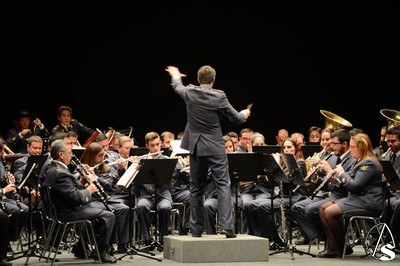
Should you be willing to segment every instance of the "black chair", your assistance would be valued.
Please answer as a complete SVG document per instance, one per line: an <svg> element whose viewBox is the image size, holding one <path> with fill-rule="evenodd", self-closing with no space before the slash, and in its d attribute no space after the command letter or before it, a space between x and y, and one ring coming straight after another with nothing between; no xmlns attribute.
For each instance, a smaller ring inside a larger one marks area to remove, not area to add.
<svg viewBox="0 0 400 266"><path fill-rule="evenodd" d="M345 258L347 246L351 247L351 248L357 245L362 245L366 254L362 257L369 255L368 250L375 246L383 244L384 246L384 238L379 236L382 236L383 227L379 225L383 225L386 209L384 205L386 199L383 199L382 209L375 211L375 215L371 210L359 210L356 212L344 213L341 220L344 227L345 233L345 244L343 248L342 255L342 259ZM370 233L370 229L374 227L376 231ZM372 213L369 215L362 215L362 213L366 213L370 212Z"/></svg>
<svg viewBox="0 0 400 266"><path fill-rule="evenodd" d="M58 215L57 208L53 199L52 190L50 186L42 186L42 196L44 207L42 208L46 210L46 214L51 218L51 222L48 230L46 239L43 250L44 254L48 252L46 263L50 258L51 254L54 253L51 265L53 265L61 245L61 239L63 239L65 235L69 233L69 232L78 233L83 246L86 247L85 240L85 235L89 242L89 246L97 253L97 257L100 263L102 263L100 254L95 236L95 233L91 221L87 219L81 220L74 220L68 221L64 220L60 220ZM84 247L85 257L88 260L88 255ZM69 230L72 228L74 230Z"/></svg>

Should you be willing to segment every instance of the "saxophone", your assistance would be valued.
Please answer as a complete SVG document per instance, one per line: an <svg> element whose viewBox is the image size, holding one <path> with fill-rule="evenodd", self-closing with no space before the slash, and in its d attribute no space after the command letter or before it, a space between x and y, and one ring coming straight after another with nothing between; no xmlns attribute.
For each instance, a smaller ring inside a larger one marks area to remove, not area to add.
<svg viewBox="0 0 400 266"><path fill-rule="evenodd" d="M281 197L281 207L280 205L281 213L281 223L279 229L279 235L283 242L286 243L288 238L288 234L286 216L286 208L284 202L284 198L283 183L281 180L279 186Z"/></svg>

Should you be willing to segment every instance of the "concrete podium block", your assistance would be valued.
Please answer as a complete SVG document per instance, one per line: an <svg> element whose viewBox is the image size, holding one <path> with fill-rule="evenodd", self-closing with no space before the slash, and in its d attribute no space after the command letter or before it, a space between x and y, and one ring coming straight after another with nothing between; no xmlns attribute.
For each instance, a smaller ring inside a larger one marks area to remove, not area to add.
<svg viewBox="0 0 400 266"><path fill-rule="evenodd" d="M201 237L193 237L190 235L174 235L164 236L164 258L186 263L220 262L243 262L264 261L268 261L269 257L269 243L268 239L244 234L238 234L236 238L227 239L224 235L204 235Z"/></svg>

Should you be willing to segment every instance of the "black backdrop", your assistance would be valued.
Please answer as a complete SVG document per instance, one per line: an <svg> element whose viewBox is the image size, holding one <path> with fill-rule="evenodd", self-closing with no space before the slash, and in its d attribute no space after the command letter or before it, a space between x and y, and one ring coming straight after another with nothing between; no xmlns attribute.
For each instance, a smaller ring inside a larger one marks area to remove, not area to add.
<svg viewBox="0 0 400 266"><path fill-rule="evenodd" d="M118 130L132 125L134 129L133 135L141 145L146 132L170 130L176 133L183 130L186 119L184 104L172 91L168 74L164 70L167 65L177 65L186 76L184 84L196 84L196 70L206 63L216 68L217 76L215 87L225 91L234 107L241 109L254 102L252 116L245 125L234 125L224 120L224 131L238 131L245 126L264 133L268 143L274 143L274 137L279 128L287 128L290 132L299 131L305 134L311 125L324 126L324 118L318 110L328 110L350 121L355 127L364 129L377 145L380 129L388 121L378 112L384 108L399 110L398 88L399 36L394 21L398 5L396 1L295 1L268 1L264 3L245 3L220 6L210 2L197 2L191 7L177 3L166 4L126 2L74 1L24 2L4 1L2 11L4 31L1 75L3 107L1 113L1 134L5 136L14 115L20 108L26 108L50 129L57 123L56 112L59 105L70 105L74 112L73 116L90 127L105 130L110 126Z"/></svg>

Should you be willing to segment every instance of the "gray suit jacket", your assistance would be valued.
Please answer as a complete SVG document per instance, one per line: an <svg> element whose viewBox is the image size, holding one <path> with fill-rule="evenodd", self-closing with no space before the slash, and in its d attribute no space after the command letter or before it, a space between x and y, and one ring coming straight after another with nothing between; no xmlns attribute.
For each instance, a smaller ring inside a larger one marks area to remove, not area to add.
<svg viewBox="0 0 400 266"><path fill-rule="evenodd" d="M208 85L194 86L193 85L185 86L182 84L181 79L172 79L172 86L174 90L186 103L187 117L187 123L185 128L184 135L181 145L181 148L189 150L192 155L196 151L198 156L202 156L221 155L225 154L225 146L221 126L221 120L223 116L227 117L230 121L236 124L240 124L245 122L247 117L233 108L229 102L226 95L223 91L214 89Z"/></svg>

